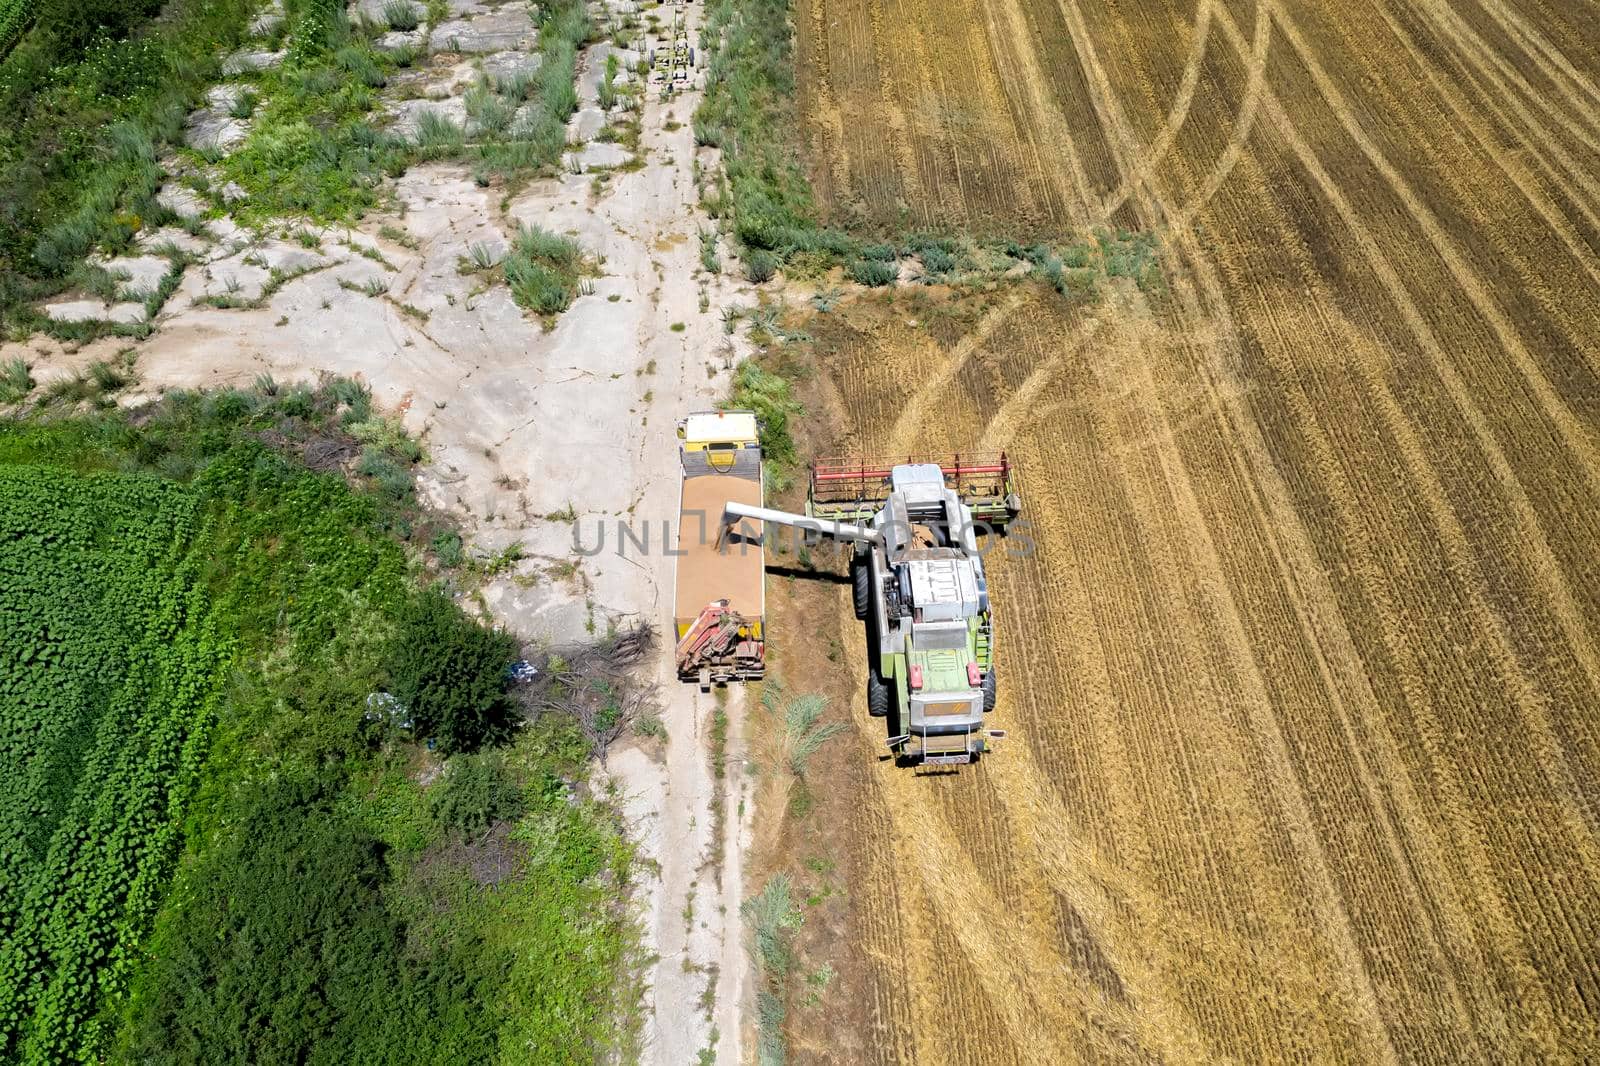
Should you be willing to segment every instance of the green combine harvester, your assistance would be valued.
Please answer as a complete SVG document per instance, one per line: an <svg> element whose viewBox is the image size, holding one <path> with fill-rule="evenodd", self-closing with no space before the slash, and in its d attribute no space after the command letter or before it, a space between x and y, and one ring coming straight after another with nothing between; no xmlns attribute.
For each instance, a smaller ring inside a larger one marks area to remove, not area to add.
<svg viewBox="0 0 1600 1066"><path fill-rule="evenodd" d="M978 536L984 530L999 530L1016 517L1020 506L1009 461L1002 455L902 461L820 460L813 464L806 516L731 502L725 508L725 526L743 518L790 526L857 544L851 566L855 614L866 623L869 658L866 686L869 713L886 719L889 748L910 764L956 764L972 762L1001 731L984 729L984 715L995 707L997 691L992 613Z"/></svg>

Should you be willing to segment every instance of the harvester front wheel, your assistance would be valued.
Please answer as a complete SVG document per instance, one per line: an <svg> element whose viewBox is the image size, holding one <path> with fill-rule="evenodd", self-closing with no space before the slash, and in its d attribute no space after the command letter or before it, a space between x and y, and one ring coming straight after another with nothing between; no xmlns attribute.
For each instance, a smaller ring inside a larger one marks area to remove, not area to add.
<svg viewBox="0 0 1600 1066"><path fill-rule="evenodd" d="M991 662L990 668L982 680L983 711L987 713L993 710L996 704L997 694L997 680L994 666Z"/></svg>
<svg viewBox="0 0 1600 1066"><path fill-rule="evenodd" d="M867 681L867 699L869 714L874 717L886 717L889 713L891 697L891 692L887 684L879 675L878 670L870 669Z"/></svg>
<svg viewBox="0 0 1600 1066"><path fill-rule="evenodd" d="M857 560L852 564L853 606L857 620L865 620L869 617L871 602L871 565L865 560Z"/></svg>

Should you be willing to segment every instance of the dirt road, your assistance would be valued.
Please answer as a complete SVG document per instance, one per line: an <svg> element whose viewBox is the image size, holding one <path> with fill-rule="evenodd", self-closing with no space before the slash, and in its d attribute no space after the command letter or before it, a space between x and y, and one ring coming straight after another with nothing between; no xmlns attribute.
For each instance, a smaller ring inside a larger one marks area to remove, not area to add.
<svg viewBox="0 0 1600 1066"><path fill-rule="evenodd" d="M1149 299L1129 287L1090 307L1035 294L972 306L867 305L814 322L842 451L1006 447L1021 467L1033 552L991 557L1006 750L960 776L916 777L874 759L882 730L858 708L856 751L835 751L855 910L841 963L851 1023L802 1014L795 1035L803 1054L847 1046L860 1061L985 1062L1279 1060L1578 1061L1600 1052L1600 439L1600 26L1566 5L1380 0L1338 5L1211 0L1093 5L1073 0L1006 0L918 18L925 4L809 3L797 9L814 174L837 214L1014 228L1098 225L1155 231L1167 245L1167 294ZM841 592L819 587L849 639L845 662L864 654Z"/></svg>

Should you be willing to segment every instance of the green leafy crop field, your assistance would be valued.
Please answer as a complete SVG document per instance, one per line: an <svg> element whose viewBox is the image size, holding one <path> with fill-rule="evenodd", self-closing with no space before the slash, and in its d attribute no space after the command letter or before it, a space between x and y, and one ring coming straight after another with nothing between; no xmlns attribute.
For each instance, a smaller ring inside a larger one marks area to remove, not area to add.
<svg viewBox="0 0 1600 1066"><path fill-rule="evenodd" d="M194 787L228 646L217 634L192 547L203 541L193 493L147 476L103 475L84 477L38 467L0 468L0 640L9 651L0 661L0 832L8 844L0 854L0 1047L16 1048L20 1038L33 1053L69 1051L87 1004L126 975L130 942L152 915L173 857L178 823Z"/></svg>
<svg viewBox="0 0 1600 1066"><path fill-rule="evenodd" d="M505 675L517 641L463 613L450 593L452 574L427 554L444 530L414 503L408 467L422 452L396 430L375 436L370 394L354 381L322 386L175 394L134 418L115 410L82 417L0 419L0 1062L584 1063L605 1047L628 1053L636 1007L632 921L624 901L632 857L611 808L578 792L589 750L577 722L554 714L527 721L515 714ZM316 472L304 462L313 449L346 455L343 467ZM376 692L405 714L374 713Z"/></svg>

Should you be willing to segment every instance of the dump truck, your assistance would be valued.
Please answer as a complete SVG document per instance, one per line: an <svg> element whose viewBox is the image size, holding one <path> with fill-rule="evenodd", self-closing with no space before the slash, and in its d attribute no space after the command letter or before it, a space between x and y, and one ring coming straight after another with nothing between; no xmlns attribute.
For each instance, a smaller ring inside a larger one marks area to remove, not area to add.
<svg viewBox="0 0 1600 1066"><path fill-rule="evenodd" d="M704 690L734 681L756 681L764 677L764 550L761 524L747 524L727 534L721 523L727 503L758 507L763 498L763 471L757 417L752 411L698 411L678 424L681 471L680 507L676 541L676 574L674 598L677 673L682 681L697 683Z"/></svg>
<svg viewBox="0 0 1600 1066"><path fill-rule="evenodd" d="M1000 530L1018 515L1020 504L1011 463L1003 453L903 460L824 459L813 464L805 516L731 500L724 505L724 529L740 522L773 522L856 543L850 567L854 612L867 628L868 661L865 687L869 714L886 719L888 747L906 763L939 765L973 762L1002 731L984 729L984 718L995 706L997 687L993 617L978 536L983 532Z"/></svg>

